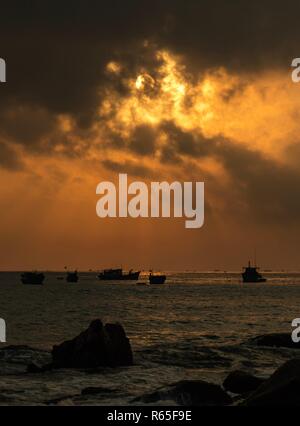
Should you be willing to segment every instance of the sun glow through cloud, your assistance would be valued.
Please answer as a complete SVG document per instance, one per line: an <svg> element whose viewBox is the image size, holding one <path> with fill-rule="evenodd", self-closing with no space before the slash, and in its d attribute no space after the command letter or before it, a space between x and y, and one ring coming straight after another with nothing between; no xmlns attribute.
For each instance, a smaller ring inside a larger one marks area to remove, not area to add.
<svg viewBox="0 0 300 426"><path fill-rule="evenodd" d="M137 125L150 125L158 128L162 123L171 121L180 129L210 138L220 137L227 138L233 143L245 145L250 149L257 150L278 159L287 145L291 143L298 130L298 125L293 119L292 114L300 104L299 100L292 93L292 87L288 84L284 85L283 76L278 73L267 73L256 76L231 74L224 68L214 69L204 74L199 74L198 80L191 80L186 69L180 60L167 51L158 51L156 55L161 64L156 71L156 76L144 72L127 80L127 84L130 91L128 96L120 96L115 90L109 90L100 107L100 114L106 118L106 126L121 137L128 139ZM283 105L287 114L281 114Z"/></svg>
<svg viewBox="0 0 300 426"><path fill-rule="evenodd" d="M298 141L300 100L297 91L284 73L267 71L254 74L235 73L223 67L214 68L191 75L183 59L166 50L156 50L157 67L147 69L144 64L140 68L126 69L125 63L111 60L104 64L104 72L111 83L101 87L96 113L88 126L79 127L74 115L66 113L57 114L48 133L40 139L39 150L26 149L19 143L12 143L12 150L22 157L23 167L18 168L13 179L10 171L2 172L2 182L10 182L19 194L23 194L22 187L34 187L30 194L22 197L24 209L29 211L29 206L36 205L40 216L40 228L35 230L35 224L32 220L31 235L47 235L39 230L43 226L47 227L54 248L57 244L55 234L66 235L70 241L76 241L75 227L81 227L82 217L86 220L86 235L81 241L88 247L96 231L101 238L104 233L109 241L123 231L115 224L110 228L112 236L102 223L90 221L95 202L94 190L100 178L104 180L114 180L120 171L127 173L131 179L152 180L204 180L207 186L206 200L208 211L212 212L216 233L226 235L251 213L248 200L243 199L239 191L245 194L249 182L239 181L233 170L257 172L255 155L247 165L239 166L235 159L224 160L221 153L227 154L226 149L245 149L271 161L284 167L297 167L295 156L287 154ZM6 112L6 120L14 130L14 121L22 122L23 116L32 115L34 124L42 122L48 113L24 108ZM2 218L6 228L12 217L20 225L24 217L16 211ZM154 233L150 223L139 228L146 238ZM233 206L238 213L233 219L228 212L228 206ZM3 199L12 204L12 200L2 186ZM220 140L223 153L214 150ZM40 199L46 207L40 210ZM100 247L102 243L93 242L95 247ZM56 205L64 206L57 210ZM223 222L226 215L226 228Z"/></svg>

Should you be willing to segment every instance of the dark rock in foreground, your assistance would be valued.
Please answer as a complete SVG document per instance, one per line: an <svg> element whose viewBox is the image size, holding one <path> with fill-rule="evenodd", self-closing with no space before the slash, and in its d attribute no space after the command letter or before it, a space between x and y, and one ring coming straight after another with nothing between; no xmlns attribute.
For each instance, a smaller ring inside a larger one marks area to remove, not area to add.
<svg viewBox="0 0 300 426"><path fill-rule="evenodd" d="M89 395L106 394L115 393L116 391L117 390L113 389L102 387L89 387L82 389L81 394L82 395Z"/></svg>
<svg viewBox="0 0 300 426"><path fill-rule="evenodd" d="M252 394L245 400L243 405L250 406L300 406L300 358L296 358L288 361L276 370L269 379L268 379Z"/></svg>
<svg viewBox="0 0 300 426"><path fill-rule="evenodd" d="M115 367L120 366L128 366L133 364L133 357L130 343L123 328L120 324L106 324L104 327L100 319L96 319L90 324L89 328L73 339L53 347L52 353L53 361L53 368L93 368L103 366Z"/></svg>
<svg viewBox="0 0 300 426"><path fill-rule="evenodd" d="M44 372L49 371L52 369L52 364L47 364L43 365L35 362L31 362L33 363L28 364L27 368L27 372L30 373L40 373Z"/></svg>
<svg viewBox="0 0 300 426"><path fill-rule="evenodd" d="M57 405L62 405L61 403L65 402L66 401L70 401L72 403L73 398L75 398L79 395L73 394L75 395L67 395L56 398L49 400L45 401L45 404L50 406ZM70 405L69 403L68 405Z"/></svg>
<svg viewBox="0 0 300 426"><path fill-rule="evenodd" d="M270 334L260 335L249 340L249 342L258 346L280 347L292 348L296 349L300 348L300 342L296 343L293 342L291 337L291 333L274 333Z"/></svg>
<svg viewBox="0 0 300 426"><path fill-rule="evenodd" d="M133 402L155 403L161 400L174 400L177 404L185 406L213 406L217 405L219 406L232 404L232 398L218 385L199 380L184 380L165 388L159 389L154 392L135 399Z"/></svg>
<svg viewBox="0 0 300 426"><path fill-rule="evenodd" d="M253 391L257 389L265 380L261 378L255 376L243 371L236 370L229 373L229 374L223 382L223 386L225 390L236 394L245 394Z"/></svg>

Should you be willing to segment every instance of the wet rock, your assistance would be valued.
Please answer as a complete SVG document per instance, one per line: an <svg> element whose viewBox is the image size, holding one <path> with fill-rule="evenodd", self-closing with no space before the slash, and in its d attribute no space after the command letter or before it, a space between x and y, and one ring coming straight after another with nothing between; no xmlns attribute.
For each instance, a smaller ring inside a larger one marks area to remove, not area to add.
<svg viewBox="0 0 300 426"><path fill-rule="evenodd" d="M71 398L66 398L58 402L57 403L56 405L59 406L74 406L74 403Z"/></svg>
<svg viewBox="0 0 300 426"><path fill-rule="evenodd" d="M296 358L288 361L280 367L253 393L245 400L243 405L250 406L300 406L300 358Z"/></svg>
<svg viewBox="0 0 300 426"><path fill-rule="evenodd" d="M27 372L30 373L38 373L42 372L42 367L36 364L36 363L32 363L27 366Z"/></svg>
<svg viewBox="0 0 300 426"><path fill-rule="evenodd" d="M236 370L229 373L229 374L223 382L223 386L226 391L231 392L237 394L245 394L253 391L257 389L265 380L240 370Z"/></svg>
<svg viewBox="0 0 300 426"><path fill-rule="evenodd" d="M270 334L266 334L257 336L249 340L250 343L259 346L279 347L292 348L296 349L300 348L300 342L296 343L293 342L291 337L291 333L274 333Z"/></svg>
<svg viewBox="0 0 300 426"><path fill-rule="evenodd" d="M109 351L110 361L111 365L116 366L125 366L133 364L133 356L129 340L126 335L124 328L119 324L109 324L109 323L105 325L105 331L109 337Z"/></svg>
<svg viewBox="0 0 300 426"><path fill-rule="evenodd" d="M152 393L147 394L134 400L133 402L141 401L147 403L154 403L160 400L174 400L177 404L185 406L215 406L228 405L232 403L231 397L218 385L199 380L183 380L166 388L162 388Z"/></svg>
<svg viewBox="0 0 300 426"><path fill-rule="evenodd" d="M150 403L154 403L160 401L158 400L163 400L168 399L167 396L167 395L164 390L159 390L139 396L135 398L131 401L132 403L139 402L146 403L146 404Z"/></svg>
<svg viewBox="0 0 300 426"><path fill-rule="evenodd" d="M52 364L49 364L43 365L33 362L27 366L27 372L30 373L42 373L48 371L50 371L52 368L53 367Z"/></svg>
<svg viewBox="0 0 300 426"><path fill-rule="evenodd" d="M130 343L123 328L120 324L108 324L104 327L100 319L96 319L90 324L89 328L73 339L53 347L52 354L54 368L92 368L104 366L116 367L119 366L128 366L133 364L133 357Z"/></svg>
<svg viewBox="0 0 300 426"><path fill-rule="evenodd" d="M45 402L46 405L73 405L72 397L73 398L74 398L79 395L65 395L67 396L63 396L46 401Z"/></svg>
<svg viewBox="0 0 300 426"><path fill-rule="evenodd" d="M175 397L177 402L182 403L185 405L229 405L232 401L229 395L218 385L199 380L191 381L188 380L177 383L171 393Z"/></svg>
<svg viewBox="0 0 300 426"><path fill-rule="evenodd" d="M117 392L115 391L117 390L108 388L102 387L89 387L82 389L81 394L82 395L90 395L105 394Z"/></svg>

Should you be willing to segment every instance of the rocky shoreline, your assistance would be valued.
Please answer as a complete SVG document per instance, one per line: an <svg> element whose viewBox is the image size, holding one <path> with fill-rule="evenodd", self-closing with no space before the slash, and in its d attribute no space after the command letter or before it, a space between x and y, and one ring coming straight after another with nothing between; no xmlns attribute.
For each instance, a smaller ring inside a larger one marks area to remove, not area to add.
<svg viewBox="0 0 300 426"><path fill-rule="evenodd" d="M222 383L216 384L205 380L193 379L181 380L140 395L130 400L130 404L144 405L142 404L161 405L168 401L175 405L192 406L292 406L300 404L299 390L300 384L300 355L285 362L267 378L254 374L248 369L230 369ZM42 378L60 371L82 371L86 374L101 374L104 368L118 371L118 368L127 368L129 373L135 367L133 353L130 342L122 325L118 324L103 324L101 320L97 319L92 321L89 327L73 339L54 346L51 353L44 351L37 351L27 346L8 346L0 349L0 361L7 360L16 368L19 359L28 359L26 371L22 371L21 366L18 374L23 377L27 375ZM108 397L118 395L118 389L110 386L97 386L93 383L76 393L55 398L44 402L47 405L59 405L68 401L74 404L78 398L87 398L99 395ZM290 335L281 333L275 334L266 334L249 339L248 344L254 347L299 349L300 345L292 342ZM0 389L0 404L9 403L9 398L6 394L4 389Z"/></svg>

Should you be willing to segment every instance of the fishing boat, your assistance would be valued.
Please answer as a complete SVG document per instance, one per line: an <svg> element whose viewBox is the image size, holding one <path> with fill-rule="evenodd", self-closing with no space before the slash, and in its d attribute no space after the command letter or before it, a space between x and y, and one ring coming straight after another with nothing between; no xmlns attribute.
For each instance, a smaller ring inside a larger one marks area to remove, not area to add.
<svg viewBox="0 0 300 426"><path fill-rule="evenodd" d="M44 281L45 277L46 276L42 273L34 272L25 272L21 274L21 281L23 284L38 285L42 285Z"/></svg>
<svg viewBox="0 0 300 426"><path fill-rule="evenodd" d="M139 279L140 271L136 271L130 270L129 272L125 273L122 268L117 268L119 269L106 269L101 272L98 276L99 281L100 280L137 280Z"/></svg>
<svg viewBox="0 0 300 426"><path fill-rule="evenodd" d="M242 274L243 282L246 283L255 283L266 282L266 278L265 278L256 270L259 269L255 266L251 266L250 260L247 267L244 267L244 271Z"/></svg>
<svg viewBox="0 0 300 426"><path fill-rule="evenodd" d="M166 280L166 275L158 274L154 274L153 275L152 270L149 275L149 280L150 284L164 284Z"/></svg>
<svg viewBox="0 0 300 426"><path fill-rule="evenodd" d="M76 271L72 272L68 272L66 277L66 281L72 283L78 282L79 278L78 276L78 272Z"/></svg>

